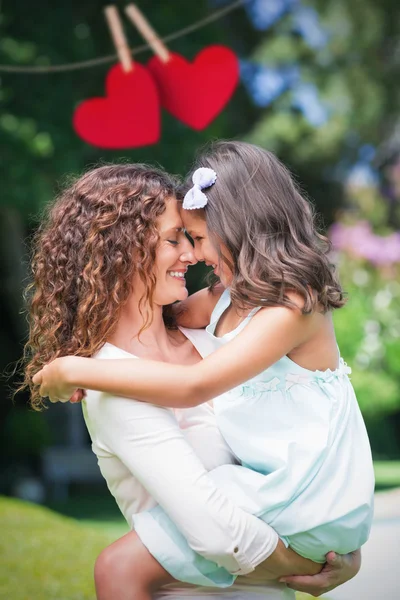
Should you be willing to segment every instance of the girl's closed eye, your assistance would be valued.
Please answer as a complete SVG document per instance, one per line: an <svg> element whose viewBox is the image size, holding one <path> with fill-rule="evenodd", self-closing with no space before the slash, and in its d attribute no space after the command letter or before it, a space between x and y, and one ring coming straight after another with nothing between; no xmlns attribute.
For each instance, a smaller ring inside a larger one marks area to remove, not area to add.
<svg viewBox="0 0 400 600"><path fill-rule="evenodd" d="M171 244L175 246L179 244L179 241L177 240L168 240L170 239L166 240Z"/></svg>

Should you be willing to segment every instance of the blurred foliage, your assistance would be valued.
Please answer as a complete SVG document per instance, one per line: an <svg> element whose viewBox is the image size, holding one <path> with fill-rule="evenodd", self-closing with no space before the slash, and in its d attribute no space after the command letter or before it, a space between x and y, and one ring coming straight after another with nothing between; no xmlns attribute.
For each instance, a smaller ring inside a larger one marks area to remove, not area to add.
<svg viewBox="0 0 400 600"><path fill-rule="evenodd" d="M378 461L374 462L374 466L376 485L382 488L400 487L400 462L391 460L392 461Z"/></svg>
<svg viewBox="0 0 400 600"><path fill-rule="evenodd" d="M385 176L385 188L381 186L381 178L368 181L351 178L346 188L347 206L338 216L338 221L332 227L330 233L337 253L336 258L338 263L342 284L349 297L348 305L335 313L335 325L338 341L343 355L353 368L352 379L360 406L367 424L375 458L400 458L400 232L395 230L392 224L400 203L400 189L397 184L400 147L393 159L392 178ZM390 208L392 203L397 204L395 212Z"/></svg>
<svg viewBox="0 0 400 600"><path fill-rule="evenodd" d="M53 196L55 188L68 173L77 173L100 160L124 160L158 162L170 171L183 173L189 166L198 147L210 139L224 137L243 137L249 130L248 139L278 153L285 162L289 163L329 220L340 199L340 186L329 180L329 173L343 157L354 158L359 146L365 142L378 143L389 131L397 114L399 103L398 75L399 71L397 18L399 3L395 0L308 0L301 3L317 10L320 23L327 35L327 44L317 49L310 47L303 37L294 33L290 13L280 19L267 32L255 31L242 9L170 44L172 50L180 52L190 59L208 43L225 43L235 48L241 58L272 66L296 65L300 70L302 82L313 84L328 110L329 118L320 127L314 127L293 105L290 91L283 93L266 108L255 108L241 86L225 111L204 132L194 132L163 111L162 140L155 146L128 151L105 151L91 147L81 141L72 130L71 119L74 108L82 99L103 94L105 75L110 65L69 72L40 75L2 74L0 128L1 176L4 185L1 203L19 208L26 216L34 216L39 208ZM0 62L19 65L42 65L66 63L111 54L114 50L102 11L107 2L73 2L49 8L48 3L20 0L13 5L4 6L1 18ZM209 2L185 3L158 3L156 11L151 0L142 0L140 6L160 34L170 33L205 16L210 10ZM129 22L124 18L125 32L132 47L143 41ZM145 63L151 55L146 52L137 58ZM26 19L17 18L22 11ZM119 2L122 15L124 3Z"/></svg>
<svg viewBox="0 0 400 600"><path fill-rule="evenodd" d="M27 411L19 407L9 413L6 418L3 431L3 441L8 459L20 459L26 456L35 457L39 457L42 450L53 442L53 436L48 424L41 414L31 411Z"/></svg>
<svg viewBox="0 0 400 600"><path fill-rule="evenodd" d="M351 378L367 427L372 447L374 458L400 458L400 283L392 279L370 264L357 258L342 253L339 257L339 265L343 287L348 294L349 300L345 307L334 313L334 319L337 338L342 355L352 368Z"/></svg>
<svg viewBox="0 0 400 600"><path fill-rule="evenodd" d="M276 152L294 170L305 189L314 197L328 224L342 199L341 186L336 177L338 167L355 162L359 148L363 143L379 144L390 132L398 116L400 93L398 82L400 73L398 21L399 17L399 5L397 0L311 0L302 3L317 10L319 20L327 35L327 44L317 50L310 48L303 38L294 36L291 30L290 15L283 19L269 32L253 52L252 59L272 66L299 65L301 80L314 86L328 113L327 121L316 128L305 117L293 108L291 90L286 91L269 107L261 112L246 139Z"/></svg>
<svg viewBox="0 0 400 600"><path fill-rule="evenodd" d="M353 369L352 380L357 392L359 403L365 417L369 419L373 417L393 413L400 409L400 283L386 278L365 262L342 254L339 263L342 284L349 297L347 306L334 313L335 325L339 345L346 361L350 363Z"/></svg>

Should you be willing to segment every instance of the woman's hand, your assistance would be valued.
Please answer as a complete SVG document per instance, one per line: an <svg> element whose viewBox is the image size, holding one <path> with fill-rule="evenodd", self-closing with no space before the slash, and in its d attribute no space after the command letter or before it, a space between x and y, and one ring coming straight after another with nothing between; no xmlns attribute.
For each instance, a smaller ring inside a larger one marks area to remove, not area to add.
<svg viewBox="0 0 400 600"><path fill-rule="evenodd" d="M41 369L33 378L33 383L40 386L39 394L43 397L49 397L51 402L66 402L70 400L76 402L81 400L83 395L76 387L69 382L69 374L73 370L76 363L81 358L72 356L68 356L56 359Z"/></svg>
<svg viewBox="0 0 400 600"><path fill-rule="evenodd" d="M300 576L292 576L280 578L279 581L286 583L288 587L297 591L304 592L316 597L328 592L351 579L359 572L361 565L361 551L357 550L346 555L340 555L330 551L326 556L327 561L320 572L318 574L311 576L304 575Z"/></svg>

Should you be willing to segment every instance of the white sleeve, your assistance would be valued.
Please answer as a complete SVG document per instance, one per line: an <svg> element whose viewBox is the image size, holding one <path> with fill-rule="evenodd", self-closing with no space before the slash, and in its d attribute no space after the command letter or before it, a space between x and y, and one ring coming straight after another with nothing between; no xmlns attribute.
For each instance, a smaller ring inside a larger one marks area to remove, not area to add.
<svg viewBox="0 0 400 600"><path fill-rule="evenodd" d="M270 556L278 544L278 535L269 525L238 507L219 490L209 477L205 468L185 439L172 410L128 399L108 396L103 394L99 404L99 433L111 452L119 458L165 511L187 540L189 545L194 551L236 575L248 574L261 562Z"/></svg>

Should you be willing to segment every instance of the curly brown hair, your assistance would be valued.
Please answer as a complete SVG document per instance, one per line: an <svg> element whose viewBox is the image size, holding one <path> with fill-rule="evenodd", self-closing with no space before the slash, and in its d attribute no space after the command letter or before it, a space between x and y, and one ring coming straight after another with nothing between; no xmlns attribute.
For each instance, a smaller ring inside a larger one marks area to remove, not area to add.
<svg viewBox="0 0 400 600"><path fill-rule="evenodd" d="M208 230L222 261L227 264L233 273L231 288L232 302L243 309L259 306L286 306L292 308L296 307L287 294L294 290L304 299L303 312L308 313L319 307L326 311L343 306L345 302L344 296L334 268L329 259L330 241L318 232L313 207L301 194L289 171L274 154L252 144L235 141L216 141L199 156L188 179L179 192L179 200L192 184L191 175L196 168L205 167L213 169L217 174L216 183L204 191L208 200L204 212ZM221 243L228 249L234 264L221 251Z"/></svg>
<svg viewBox="0 0 400 600"><path fill-rule="evenodd" d="M122 308L132 291L134 274L138 274L145 285L145 293L139 305L140 311L145 303L151 303L155 285L153 269L159 237L155 220L164 212L166 199L176 194L177 181L161 170L141 164L113 165L100 166L87 172L66 189L47 210L33 241L32 282L27 289L29 309L30 333L24 352L25 372L21 389L29 386L31 393L31 407L39 411L44 405L37 388L32 383L32 376L49 362L62 355L77 355L89 357L99 350L112 333L118 321ZM150 324L152 318L146 315L142 331Z"/></svg>

